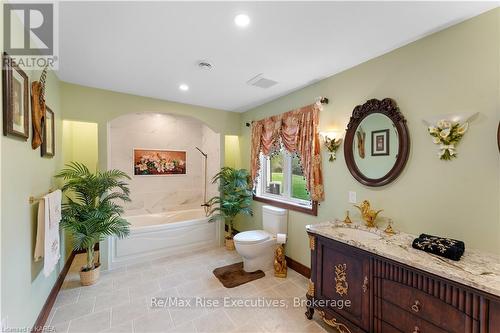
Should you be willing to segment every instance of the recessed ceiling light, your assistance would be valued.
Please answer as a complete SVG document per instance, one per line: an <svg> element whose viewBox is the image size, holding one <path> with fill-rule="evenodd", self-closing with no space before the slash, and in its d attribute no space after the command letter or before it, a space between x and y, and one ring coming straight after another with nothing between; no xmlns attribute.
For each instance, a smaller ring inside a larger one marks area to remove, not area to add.
<svg viewBox="0 0 500 333"><path fill-rule="evenodd" d="M244 14L238 14L234 19L235 24L240 27L245 27L249 25L250 21L250 19L248 15Z"/></svg>
<svg viewBox="0 0 500 333"><path fill-rule="evenodd" d="M189 90L189 86L186 84L180 84L179 87L180 90L183 91L187 91Z"/></svg>

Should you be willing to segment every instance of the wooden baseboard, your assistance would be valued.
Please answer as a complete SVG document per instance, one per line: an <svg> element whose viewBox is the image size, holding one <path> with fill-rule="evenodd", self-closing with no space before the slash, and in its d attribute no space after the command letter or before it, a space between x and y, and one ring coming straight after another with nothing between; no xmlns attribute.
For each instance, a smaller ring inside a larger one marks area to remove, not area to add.
<svg viewBox="0 0 500 333"><path fill-rule="evenodd" d="M46 324L50 313L55 302L58 294L71 265L76 254L74 250L68 258L53 287L43 307L42 308L33 328L32 332L41 332Z"/></svg>
<svg viewBox="0 0 500 333"><path fill-rule="evenodd" d="M311 272L310 268L294 260L287 256L286 255L287 266L295 271L300 274L307 278L310 278L311 274Z"/></svg>

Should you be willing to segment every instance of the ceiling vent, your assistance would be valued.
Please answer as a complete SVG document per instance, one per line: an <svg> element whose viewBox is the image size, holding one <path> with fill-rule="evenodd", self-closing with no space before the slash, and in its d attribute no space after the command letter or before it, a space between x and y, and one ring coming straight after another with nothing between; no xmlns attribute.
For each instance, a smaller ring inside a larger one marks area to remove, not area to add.
<svg viewBox="0 0 500 333"><path fill-rule="evenodd" d="M197 62L198 67L203 70L209 70L213 69L214 65L209 61L205 60L201 60Z"/></svg>
<svg viewBox="0 0 500 333"><path fill-rule="evenodd" d="M277 84L279 82L263 77L263 74L261 73L251 79L247 81L247 84L252 86L259 87L265 89L269 88Z"/></svg>

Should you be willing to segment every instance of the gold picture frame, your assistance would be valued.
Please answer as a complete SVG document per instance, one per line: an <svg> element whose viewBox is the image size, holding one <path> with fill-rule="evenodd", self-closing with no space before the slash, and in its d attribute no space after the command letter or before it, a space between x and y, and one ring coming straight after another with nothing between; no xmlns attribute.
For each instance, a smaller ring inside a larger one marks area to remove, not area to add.
<svg viewBox="0 0 500 333"><path fill-rule="evenodd" d="M20 138L26 141L29 137L29 80L26 74L14 61L8 54L4 52L2 57L3 103L3 131L5 136L11 136Z"/></svg>

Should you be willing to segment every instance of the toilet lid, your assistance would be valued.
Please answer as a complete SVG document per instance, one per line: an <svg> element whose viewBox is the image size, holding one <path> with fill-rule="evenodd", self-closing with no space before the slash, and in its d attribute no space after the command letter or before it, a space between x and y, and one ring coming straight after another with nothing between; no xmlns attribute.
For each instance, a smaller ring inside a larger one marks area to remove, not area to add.
<svg viewBox="0 0 500 333"><path fill-rule="evenodd" d="M242 243L250 244L257 243L264 241L270 238L270 234L265 231L261 230L252 230L254 231L249 231L241 232L234 236L234 241Z"/></svg>

